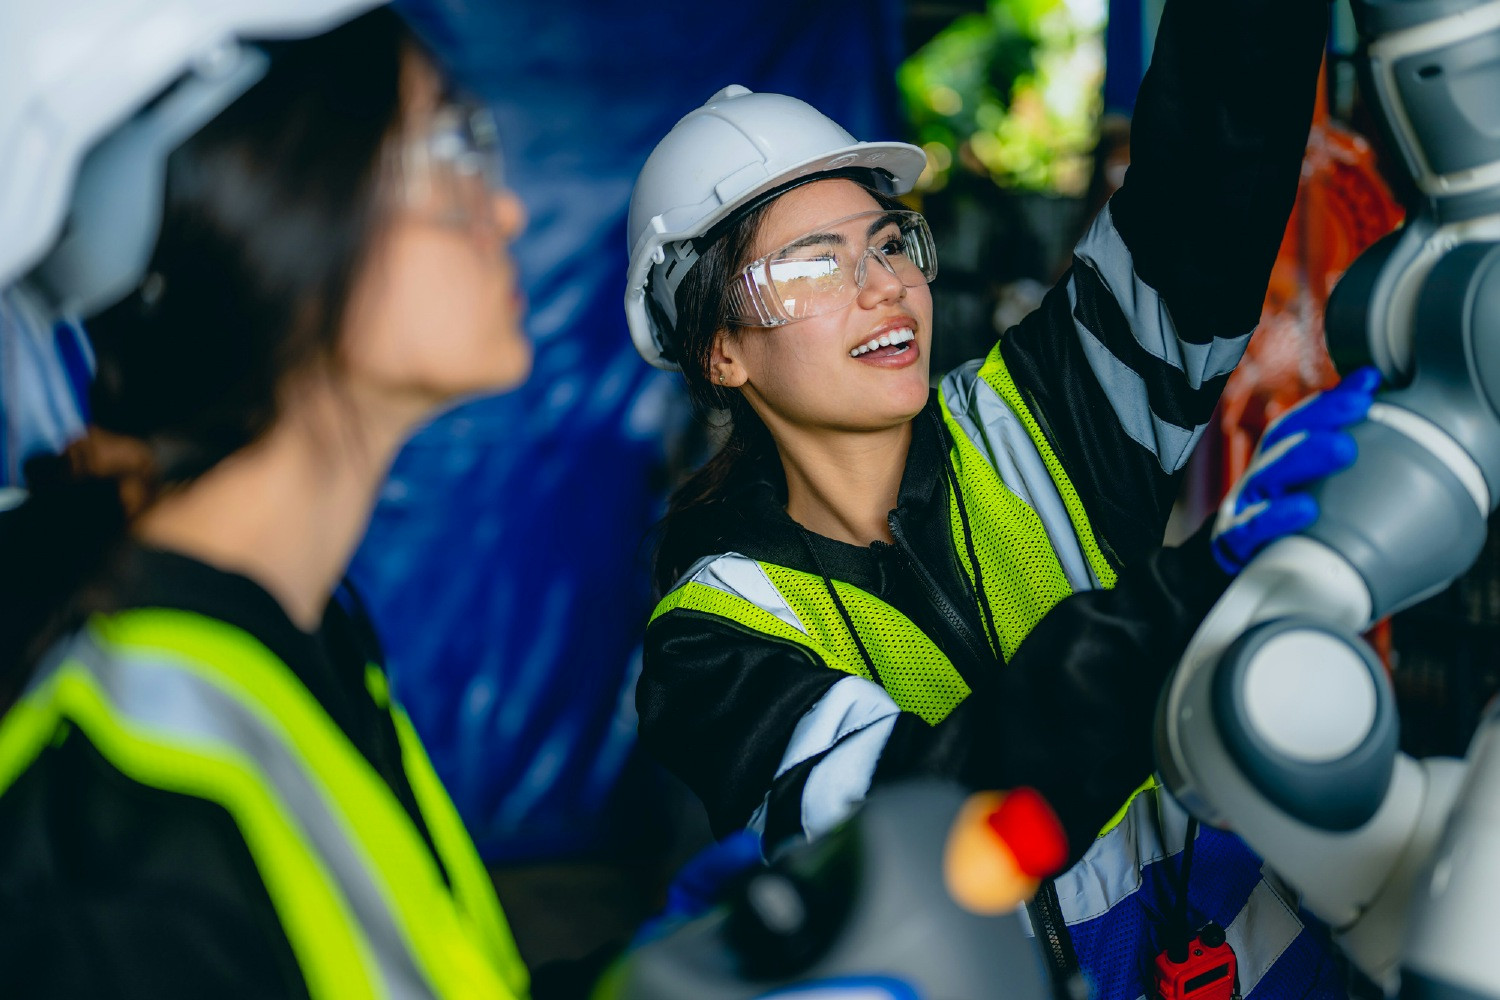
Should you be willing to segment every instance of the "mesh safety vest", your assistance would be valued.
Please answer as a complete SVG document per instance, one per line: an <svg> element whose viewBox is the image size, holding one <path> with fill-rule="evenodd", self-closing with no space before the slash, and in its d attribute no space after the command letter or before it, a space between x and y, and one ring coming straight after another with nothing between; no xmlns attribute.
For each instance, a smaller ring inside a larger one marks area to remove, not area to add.
<svg viewBox="0 0 1500 1000"><path fill-rule="evenodd" d="M394 793L285 664L246 632L210 618L188 612L152 609L96 617L52 655L0 725L0 793L6 791L58 734L75 725L117 770L142 785L210 801L224 807L241 831L314 1000L326 998L525 998L529 980L481 860L404 712L390 701L382 672L367 668L369 693L392 714L411 788L441 860L442 869Z"/></svg>
<svg viewBox="0 0 1500 1000"><path fill-rule="evenodd" d="M953 370L943 381L940 402L952 445L948 457L963 498L964 512L950 489L950 527L955 551L973 587L976 577L962 529L965 512L1001 654L1009 658L1040 618L1068 593L1116 583L1116 573L1104 558L1078 495L1012 380L996 347L988 357ZM806 647L832 669L879 682L900 708L937 725L971 692L947 656L911 620L875 596L842 581L832 582L879 676L873 679L821 576L730 552L702 560L656 608L653 619L679 607L724 617L754 631ZM1182 847L1188 816L1149 778L1106 824L1082 861L1053 880L1061 911L1081 960L1099 996L1111 1000L1138 996L1138 954L1159 909L1156 891L1171 885L1163 868ZM1247 995L1275 967L1282 971L1266 982L1298 981L1322 954L1309 940L1294 910L1260 877L1259 862L1234 837L1206 829L1199 834L1195 872L1240 959L1241 989Z"/></svg>
<svg viewBox="0 0 1500 1000"><path fill-rule="evenodd" d="M950 523L955 549L972 587L981 581L1000 642L996 654L1009 658L1032 628L1059 600L1080 588L1114 585L1116 574L1104 558L1079 499L1050 446L1010 378L997 348L984 360L958 368L943 381L941 400L943 418L953 444L948 458L963 497L962 510L954 490L949 494ZM722 616L760 632L807 647L832 668L871 680L871 675L820 576L731 553L701 564L657 605L652 619L679 607ZM845 582L833 583L879 674L879 680L900 708L936 725L971 692L947 656L909 618L876 597ZM976 575L964 536L965 516L981 573Z"/></svg>

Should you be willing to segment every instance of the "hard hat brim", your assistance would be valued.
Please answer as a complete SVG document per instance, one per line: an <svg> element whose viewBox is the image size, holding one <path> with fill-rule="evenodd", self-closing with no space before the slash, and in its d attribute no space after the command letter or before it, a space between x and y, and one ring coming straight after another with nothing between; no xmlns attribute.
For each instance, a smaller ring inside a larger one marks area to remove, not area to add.
<svg viewBox="0 0 1500 1000"><path fill-rule="evenodd" d="M641 356L653 366L665 370L679 370L679 364L664 358L665 347L648 314L645 298L647 282L657 249L671 243L700 237L745 205L776 189L819 174L862 168L882 172L891 178L890 194L905 194L913 188L926 163L926 155L918 146L899 142L861 142L829 151L795 164L739 192L712 212L698 218L690 230L672 231L658 228L661 216L654 218L631 255L631 270L627 277L625 308L632 339Z"/></svg>

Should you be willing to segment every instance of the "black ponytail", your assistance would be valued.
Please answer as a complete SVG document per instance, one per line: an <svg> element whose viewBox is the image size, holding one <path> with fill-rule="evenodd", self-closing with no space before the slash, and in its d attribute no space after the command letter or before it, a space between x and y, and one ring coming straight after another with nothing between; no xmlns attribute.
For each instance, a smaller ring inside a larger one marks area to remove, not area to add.
<svg viewBox="0 0 1500 1000"><path fill-rule="evenodd" d="M6 570L0 574L0 648L6 657L0 669L0 711L12 704L24 685L31 665L41 657L50 640L79 626L84 614L77 599L82 582L96 577L125 534L126 516L115 481L91 478L66 482L47 489L35 489L24 503L0 516L0 557Z"/></svg>

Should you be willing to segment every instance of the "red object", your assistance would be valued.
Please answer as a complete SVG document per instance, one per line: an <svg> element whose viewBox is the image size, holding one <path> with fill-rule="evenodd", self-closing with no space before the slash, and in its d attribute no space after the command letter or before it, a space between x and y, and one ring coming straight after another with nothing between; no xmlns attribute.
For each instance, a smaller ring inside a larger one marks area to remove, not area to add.
<svg viewBox="0 0 1500 1000"><path fill-rule="evenodd" d="M1022 787L1010 791L987 818L988 825L1009 847L1021 871L1028 876L1041 879L1061 871L1067 859L1067 838L1055 813L1040 793L1030 788Z"/></svg>
<svg viewBox="0 0 1500 1000"><path fill-rule="evenodd" d="M1204 944L1200 937L1194 937L1188 946L1186 959L1182 962L1174 962L1165 951L1157 955L1155 961L1156 984L1159 1000L1231 1000L1235 990L1237 964L1235 955L1228 942L1222 942L1214 946Z"/></svg>

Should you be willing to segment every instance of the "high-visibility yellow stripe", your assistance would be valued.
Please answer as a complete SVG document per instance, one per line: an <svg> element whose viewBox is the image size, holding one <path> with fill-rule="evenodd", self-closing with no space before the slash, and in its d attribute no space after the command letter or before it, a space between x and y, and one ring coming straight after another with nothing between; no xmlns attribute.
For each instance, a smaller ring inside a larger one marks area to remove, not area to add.
<svg viewBox="0 0 1500 1000"><path fill-rule="evenodd" d="M42 750L55 741L54 734L64 730L50 701L51 688L47 688L47 699L33 693L21 699L0 719L0 794L11 787L19 777L35 760Z"/></svg>
<svg viewBox="0 0 1500 1000"><path fill-rule="evenodd" d="M997 479L994 470L957 423L944 400L940 407L954 444L948 459L962 489L962 512L957 493L949 493L950 525L956 555L973 586L977 578L967 550L973 544L982 572L984 596L993 618L1000 644L1000 654L1008 661L1039 620L1060 600L1073 592L1045 526L1035 510ZM968 520L967 538L963 521Z"/></svg>
<svg viewBox="0 0 1500 1000"><path fill-rule="evenodd" d="M943 720L971 691L952 663L931 639L895 608L871 594L840 580L832 583L880 677L881 685L903 711L912 712L934 725ZM762 570L809 630L811 643L830 665L868 679L869 674L854 639L834 605L822 577L769 563L760 563Z"/></svg>
<svg viewBox="0 0 1500 1000"><path fill-rule="evenodd" d="M1117 580L1117 574L1104 556L1096 538L1084 507L1062 465L1012 378L1003 360L1000 344L996 343L977 374L989 384L1021 420L1057 487L1083 550L1095 575L1104 587L1113 587Z"/></svg>
<svg viewBox="0 0 1500 1000"><path fill-rule="evenodd" d="M314 1000L382 997L369 973L375 967L368 945L318 857L308 847L254 762L226 746L201 743L187 745L121 718L85 667L66 662L49 681L13 708L0 725L0 792L7 788L49 741L59 724L70 720L121 773L141 784L225 804L244 837Z"/></svg>
<svg viewBox="0 0 1500 1000"><path fill-rule="evenodd" d="M512 994L520 998L529 994L529 975L503 914L490 877L459 814L436 772L406 712L397 704L392 704L391 711L401 745L404 767L421 810L461 902L460 915L468 918L487 945ZM379 669L371 666L370 670L378 674Z"/></svg>
<svg viewBox="0 0 1500 1000"><path fill-rule="evenodd" d="M807 635L746 599L697 582L689 582L672 591L658 604L651 621L676 608L714 614L740 624L756 632L814 649L814 645ZM850 664L848 671L869 678L862 664ZM845 669L844 664L829 662L831 666Z"/></svg>
<svg viewBox="0 0 1500 1000"><path fill-rule="evenodd" d="M349 840L362 848L365 867L381 876L374 880L422 972L443 996L514 996L501 972L503 955L484 954L470 935L425 843L390 790L285 665L249 634L228 624L194 614L163 609L142 609L94 619L91 625L102 644L135 654L164 657L230 693L269 728L283 734L287 745L309 764L307 771L320 788Z"/></svg>
<svg viewBox="0 0 1500 1000"><path fill-rule="evenodd" d="M529 975L501 909L491 879L458 812L440 780L405 710L393 702L385 673L376 664L366 664L366 687L378 707L391 713L402 751L403 767L453 885L462 902L461 915L466 915L500 961L500 970L514 994L521 997L529 993Z"/></svg>

